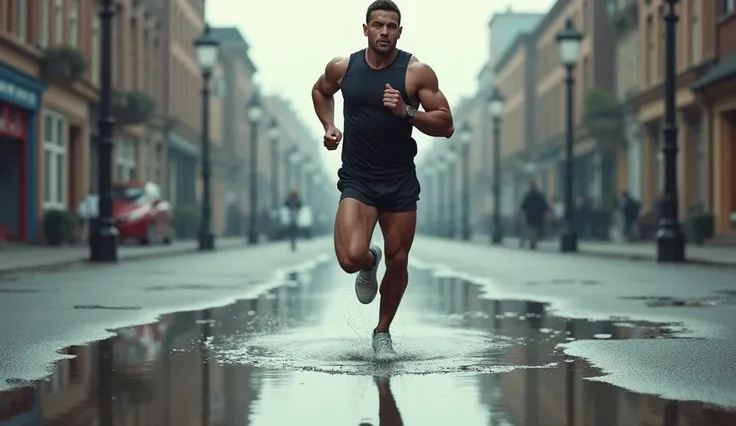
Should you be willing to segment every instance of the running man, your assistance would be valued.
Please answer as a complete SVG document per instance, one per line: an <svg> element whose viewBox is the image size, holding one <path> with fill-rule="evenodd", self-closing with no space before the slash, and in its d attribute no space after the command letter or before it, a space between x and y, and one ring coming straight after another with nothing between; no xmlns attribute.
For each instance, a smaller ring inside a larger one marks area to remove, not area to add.
<svg viewBox="0 0 736 426"><path fill-rule="evenodd" d="M392 0L376 0L368 8L363 31L368 40L368 47L345 58L335 58L329 62L313 88L312 95L315 111L325 130L323 144L329 150L336 150L344 136L334 122L334 94L341 90L344 101L344 127L345 145L342 151L342 166L338 173L341 196L335 222L334 239L337 258L342 269L349 273L356 273L355 290L358 300L365 305L371 303L378 293L377 268L385 254L386 271L380 286L381 297L379 320L373 332L372 345L378 359L393 359L395 355L389 329L408 283L408 259L415 233L417 203L420 191L414 161L418 146L411 135L414 127L429 136L450 138L454 132L452 115L447 100L438 87L438 80L434 71L411 54L395 47L402 33L400 10ZM380 226L384 239L384 251L370 240L377 222Z"/></svg>

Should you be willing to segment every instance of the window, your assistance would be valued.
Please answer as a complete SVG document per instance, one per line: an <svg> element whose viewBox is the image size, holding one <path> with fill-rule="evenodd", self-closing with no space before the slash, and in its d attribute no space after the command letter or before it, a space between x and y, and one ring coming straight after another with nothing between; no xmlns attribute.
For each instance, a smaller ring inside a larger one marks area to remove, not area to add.
<svg viewBox="0 0 736 426"><path fill-rule="evenodd" d="M17 5L17 20L16 35L18 39L22 41L26 41L27 35L27 19L28 5L25 0L17 0L16 7Z"/></svg>
<svg viewBox="0 0 736 426"><path fill-rule="evenodd" d="M79 14L79 0L70 0L69 13L69 45L73 47L77 47L79 40L79 22L78 18Z"/></svg>
<svg viewBox="0 0 736 426"><path fill-rule="evenodd" d="M100 84L100 65L101 45L100 22L100 17L96 14L92 14L91 52L91 79L94 84Z"/></svg>
<svg viewBox="0 0 736 426"><path fill-rule="evenodd" d="M732 13L736 10L736 0L724 0L724 12L725 14Z"/></svg>
<svg viewBox="0 0 736 426"><path fill-rule="evenodd" d="M657 61L655 41L654 32L654 24L652 16L649 16L646 21L647 41L647 59L648 57L647 82L649 84L653 84L655 77L655 73L657 69Z"/></svg>
<svg viewBox="0 0 736 426"><path fill-rule="evenodd" d="M130 181L135 179L135 171L136 167L135 154L135 142L127 139L117 139L115 150L116 156L117 172L116 177L118 181Z"/></svg>
<svg viewBox="0 0 736 426"><path fill-rule="evenodd" d="M699 19L700 7L700 0L691 0L690 5L690 60L692 64L699 62L701 58L700 33L700 23Z"/></svg>
<svg viewBox="0 0 736 426"><path fill-rule="evenodd" d="M50 19L49 0L39 0L41 9L41 17L39 39L39 43L40 47L44 48L49 45L49 24Z"/></svg>
<svg viewBox="0 0 736 426"><path fill-rule="evenodd" d="M63 43L64 39L64 11L63 6L64 0L55 0L54 15L54 23L55 37L54 41L57 45Z"/></svg>
<svg viewBox="0 0 736 426"><path fill-rule="evenodd" d="M49 209L65 209L67 205L67 194L68 172L67 168L68 160L67 156L68 152L68 125L65 117L57 113L50 111L46 111L44 115L44 147L45 169L44 194L44 208Z"/></svg>

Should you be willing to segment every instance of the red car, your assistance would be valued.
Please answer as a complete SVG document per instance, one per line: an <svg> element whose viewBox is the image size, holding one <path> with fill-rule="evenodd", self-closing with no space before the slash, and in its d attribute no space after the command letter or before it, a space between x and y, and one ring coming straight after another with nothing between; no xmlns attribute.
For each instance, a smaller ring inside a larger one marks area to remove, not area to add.
<svg viewBox="0 0 736 426"><path fill-rule="evenodd" d="M135 239L144 244L151 244L157 242L171 243L173 239L173 229L171 225L171 205L162 198L159 186L150 182L131 182L115 182L112 189L113 201L113 213L120 239Z"/></svg>

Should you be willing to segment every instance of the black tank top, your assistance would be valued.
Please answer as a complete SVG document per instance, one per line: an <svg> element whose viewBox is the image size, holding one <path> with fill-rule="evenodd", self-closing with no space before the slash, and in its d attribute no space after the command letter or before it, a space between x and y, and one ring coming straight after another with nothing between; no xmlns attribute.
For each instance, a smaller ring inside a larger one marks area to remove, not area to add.
<svg viewBox="0 0 736 426"><path fill-rule="evenodd" d="M386 83L390 84L392 88L399 90L406 105L410 104L405 85L407 68L412 54L399 50L395 59L388 67L378 70L371 68L365 60L365 49L351 54L346 74L342 80L341 89L344 100L344 117L342 161L343 165L338 175L343 179L352 176L366 178L396 178L414 172L414 158L417 153L417 145L412 136L413 126L405 119L397 117L383 105L383 96Z"/></svg>

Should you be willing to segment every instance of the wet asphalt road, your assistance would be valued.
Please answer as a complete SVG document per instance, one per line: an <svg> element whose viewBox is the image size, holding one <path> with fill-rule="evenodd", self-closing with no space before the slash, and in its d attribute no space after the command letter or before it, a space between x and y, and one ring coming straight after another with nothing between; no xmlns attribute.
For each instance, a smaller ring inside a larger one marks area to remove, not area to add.
<svg viewBox="0 0 736 426"><path fill-rule="evenodd" d="M0 425L145 425L325 425L485 425L716 426L736 424L736 412L714 404L668 400L634 392L590 378L602 374L577 354L592 359L605 354L620 366L639 346L659 345L698 362L697 345L728 340L718 326L724 310L733 314L729 297L652 298L628 291L610 315L601 311L599 316L609 318L633 302L646 307L639 315L662 320L636 320L634 315L597 322L546 303L545 284L528 271L526 287L537 295L526 299L509 291L488 298L490 284L446 268L431 258L432 241L425 243L423 259L412 267L410 288L392 332L400 359L391 363L377 363L371 358L370 333L376 318L377 302L365 307L355 300L351 278L341 272L327 256L316 260L308 252L280 258L281 266L268 280L262 272L234 273L243 270L242 264L216 268L224 283L251 282L251 290L239 301L219 307L163 315L156 323L121 329L114 337L87 345L70 347L63 352L74 357L57 361L49 381L31 383L0 393ZM69 302L79 303L73 312L88 315L95 328L136 312L132 297L121 295L113 305L84 295L80 277L99 273L72 273L65 279L80 286ZM178 287L170 287L152 273L153 265L142 267L151 282L137 282L152 295L166 293L171 300L181 293L196 290L197 263L213 265L191 257L194 270L182 272ZM65 297L41 276L0 285L6 304L9 296L33 299ZM558 287L573 288L565 298L569 301L589 293L605 295L600 280L591 279L578 267L578 282L557 281ZM651 367L652 392L665 393L668 383L656 380L658 367L679 378L680 388L704 385L696 378L670 364ZM723 381L710 387L713 394L732 393L710 400L727 404L736 394L736 382L726 373ZM0 334L4 360L12 359L14 352L6 342L29 345L34 335L11 339L6 326ZM0 368L5 379L21 377L17 363ZM648 269L630 263L640 278L647 277ZM721 275L701 272L712 285ZM168 308L191 302L181 295ZM218 291L216 284L200 285L199 290ZM729 363L733 352L715 354ZM549 259L540 257L533 263L542 268ZM709 337L687 338L695 330ZM8 292L21 287L39 292ZM498 272L508 280L508 265ZM67 315L51 311L49 319ZM719 370L717 364L703 367Z"/></svg>
<svg viewBox="0 0 736 426"><path fill-rule="evenodd" d="M56 362L51 379L0 393L0 426L19 425L109 426L238 425L433 425L624 426L716 426L736 424L736 412L709 403L673 401L631 392L610 384L584 379L601 374L584 360L565 355L559 345L574 343L624 343L670 341L682 348L694 340L682 338L682 323L625 320L597 321L557 315L546 304L515 298L481 298L485 287L448 271L430 269L418 263L411 271L412 285L392 332L400 359L391 363L375 363L370 347L370 333L376 317L377 302L365 307L355 300L351 278L339 271L332 261L323 259L285 269L249 297L221 307L164 315L155 323L120 330L115 337L92 344L67 348L64 353L75 357Z"/></svg>

